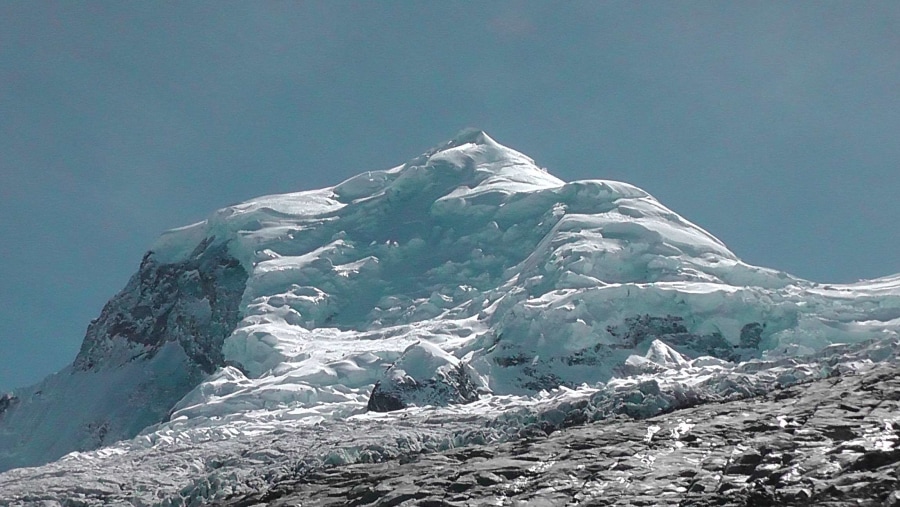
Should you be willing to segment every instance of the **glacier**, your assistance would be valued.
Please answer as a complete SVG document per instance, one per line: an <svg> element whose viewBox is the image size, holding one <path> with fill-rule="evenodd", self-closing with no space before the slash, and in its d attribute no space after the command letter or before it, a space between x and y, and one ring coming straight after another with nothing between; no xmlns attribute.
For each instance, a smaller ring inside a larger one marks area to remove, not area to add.
<svg viewBox="0 0 900 507"><path fill-rule="evenodd" d="M896 365L900 346L900 275L850 284L821 284L743 262L721 242L632 184L601 180L563 182L521 153L497 143L482 131L470 130L395 168L365 172L329 188L262 197L216 211L205 221L164 233L145 256L137 273L91 325L74 364L39 383L0 398L0 500L11 505L201 505L264 490L297 470L390 460L407 454L510 441L563 426L626 417L642 419L702 403L744 399L802 383ZM900 414L885 423L900 425Z"/></svg>

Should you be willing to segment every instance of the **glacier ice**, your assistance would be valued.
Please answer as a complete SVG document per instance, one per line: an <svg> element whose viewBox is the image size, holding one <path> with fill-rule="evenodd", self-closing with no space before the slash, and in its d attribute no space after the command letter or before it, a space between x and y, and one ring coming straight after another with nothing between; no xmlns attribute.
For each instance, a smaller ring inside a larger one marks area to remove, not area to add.
<svg viewBox="0 0 900 507"><path fill-rule="evenodd" d="M365 172L330 188L263 197L219 210L203 222L164 233L141 264L171 275L167 285L140 285L150 271L144 267L115 309L123 315L119 328L98 324L104 332L87 341L75 366L15 395L0 408L0 439L23 442L1 448L1 468L40 464L76 450L48 468L90 482L89 474L115 468L126 501L183 505L219 498L252 482L260 471L308 464L379 460L409 449L435 449L514 437L533 424L556 424L570 416L591 421L620 414L643 417L701 400L753 395L781 386L896 360L900 325L900 275L848 285L824 285L742 262L717 239L630 184L599 180L564 182L481 131L468 131L397 168ZM168 405L104 440L84 441L98 430L65 433L64 412L108 414L95 423L109 426L126 419L112 409L123 397L137 404L149 398ZM0 476L0 498L19 498L37 484L48 487L47 501L65 495L66 481L50 486L37 469L17 469ZM172 364L189 373L166 393L147 395L147 379L162 376ZM47 433L60 435L52 453L43 449ZM103 384L114 385L119 394L89 393ZM162 478L157 470L172 467L180 471ZM75 407L86 396L98 404ZM175 308L162 317L159 307Z"/></svg>

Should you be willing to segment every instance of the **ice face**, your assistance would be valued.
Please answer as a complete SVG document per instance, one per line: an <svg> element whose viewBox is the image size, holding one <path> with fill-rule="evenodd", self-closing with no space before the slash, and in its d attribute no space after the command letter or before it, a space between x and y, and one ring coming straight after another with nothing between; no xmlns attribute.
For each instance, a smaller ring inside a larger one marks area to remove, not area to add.
<svg viewBox="0 0 900 507"><path fill-rule="evenodd" d="M197 255L198 247L228 254L223 269L244 273L235 303L234 320L215 328L223 340L182 340L181 349L188 358L208 358L206 377L130 445L151 449L171 438L202 442L231 433L256 435L290 425L359 418L371 407L376 382L387 399L396 394L406 411L425 405L449 405L446 410L502 411L505 404L520 406L553 389L600 389L634 377L678 375L700 379L734 368L782 369L782 358L826 353L832 345L896 340L900 323L900 276L844 286L824 286L742 262L718 240L631 184L600 180L563 182L537 166L531 158L497 143L481 131L470 131L393 169L368 171L330 188L264 197L219 210L206 221L164 234L146 260L158 266L184 265ZM210 336L201 319L220 297L206 289L182 305L185 318L172 320L172 330L204 329L196 336ZM105 359L104 350L120 350L114 333L98 341L98 359ZM11 403L0 419L7 428L26 411ZM889 360L893 349L873 347L869 360ZM208 285L198 273L197 287Z"/></svg>
<svg viewBox="0 0 900 507"><path fill-rule="evenodd" d="M206 238L215 233L251 272L241 305L242 320L224 345L225 358L242 368L253 382L283 374L332 400L337 385L358 390L372 385L413 343L429 343L460 359L465 357L494 394L525 394L546 388L603 382L619 374L629 355L659 352L648 361L662 362L664 348L686 361L702 356L730 362L756 357L815 352L832 343L855 342L896 333L894 293L889 289L852 288L826 289L783 273L744 264L712 235L665 207L644 191L626 183L596 180L565 183L544 171L526 156L499 144L482 132L469 131L399 167L360 174L330 189L265 197L219 211L208 221ZM879 315L873 319L871 298L879 298ZM839 296L849 289L854 298Z"/></svg>

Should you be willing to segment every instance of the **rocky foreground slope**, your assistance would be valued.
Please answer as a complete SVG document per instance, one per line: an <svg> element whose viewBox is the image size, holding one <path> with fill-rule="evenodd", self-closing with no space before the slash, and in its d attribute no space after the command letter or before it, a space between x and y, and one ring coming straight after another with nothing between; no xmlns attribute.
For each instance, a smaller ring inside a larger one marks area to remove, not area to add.
<svg viewBox="0 0 900 507"><path fill-rule="evenodd" d="M471 446L438 453L409 454L381 463L317 468L279 478L263 492L226 499L221 505L247 507L259 505L384 506L409 505L460 507L474 505L550 506L602 505L759 506L805 505L812 506L899 506L900 498L900 368L880 367L861 375L836 376L776 390L762 396L723 403L707 403L638 421L623 417L585 425L574 419L536 425L520 439L499 445Z"/></svg>

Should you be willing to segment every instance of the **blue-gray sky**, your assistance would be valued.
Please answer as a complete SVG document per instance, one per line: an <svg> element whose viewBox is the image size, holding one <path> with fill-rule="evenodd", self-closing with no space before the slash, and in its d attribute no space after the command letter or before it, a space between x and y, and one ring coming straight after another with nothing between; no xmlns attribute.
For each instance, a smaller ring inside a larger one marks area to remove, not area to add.
<svg viewBox="0 0 900 507"><path fill-rule="evenodd" d="M900 141L900 2L338 2L31 2L10 0L0 7L0 390L31 383L72 361L88 324L137 268L142 254L163 230L201 220L215 209L259 195L328 186L362 171L392 167L469 127L483 128L500 142L521 150L562 179L606 178L632 182L719 237L743 259L818 281L841 282L900 272Z"/></svg>

